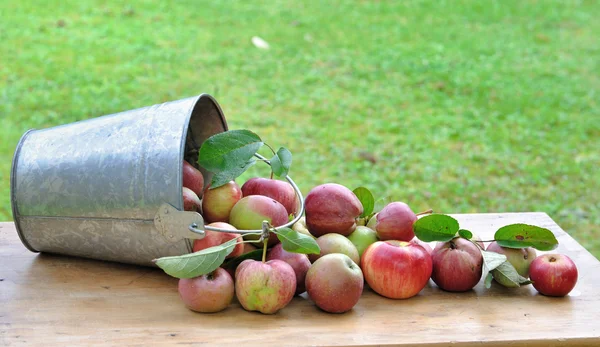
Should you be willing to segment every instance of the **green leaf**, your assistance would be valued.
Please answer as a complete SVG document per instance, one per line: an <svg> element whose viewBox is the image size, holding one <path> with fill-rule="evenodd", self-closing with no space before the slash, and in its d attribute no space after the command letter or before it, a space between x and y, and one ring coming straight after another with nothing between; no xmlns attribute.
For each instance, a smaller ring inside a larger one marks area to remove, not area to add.
<svg viewBox="0 0 600 347"><path fill-rule="evenodd" d="M284 147L280 147L276 154L270 159L271 168L274 175L280 177L284 177L288 175L292 162L292 155L290 151Z"/></svg>
<svg viewBox="0 0 600 347"><path fill-rule="evenodd" d="M520 285L530 284L532 282L525 278L519 275L513 265L509 262L505 261L497 267L491 272L496 282L506 287L511 288L515 288L520 287Z"/></svg>
<svg viewBox="0 0 600 347"><path fill-rule="evenodd" d="M359 217L364 217L368 216L373 212L375 204L375 200L373 195L369 189L365 187L359 187L355 189L354 188L353 192L357 197L361 203L363 207L363 213Z"/></svg>
<svg viewBox="0 0 600 347"><path fill-rule="evenodd" d="M425 242L440 241L445 242L454 238L459 229L459 224L457 220L447 215L441 214L430 214L419 219L414 223L413 228L416 235L419 239Z"/></svg>
<svg viewBox="0 0 600 347"><path fill-rule="evenodd" d="M241 255L235 258L231 259L230 259L222 265L223 268L227 268L234 269L243 261L247 259L260 260L262 260L263 249L257 249Z"/></svg>
<svg viewBox="0 0 600 347"><path fill-rule="evenodd" d="M199 152L199 158L198 162L202 167L211 172L216 173L234 171L247 165L249 161L263 144L261 138L256 134L248 130L231 130L213 135L203 142Z"/></svg>
<svg viewBox="0 0 600 347"><path fill-rule="evenodd" d="M289 228L284 228L277 230L271 230L276 233L279 240L281 241L283 249L289 252L297 253L310 254L320 254L320 247L313 238L307 235L299 233Z"/></svg>
<svg viewBox="0 0 600 347"><path fill-rule="evenodd" d="M491 284L493 277L492 273L487 273L487 274L484 281L484 286L489 289L491 286Z"/></svg>
<svg viewBox="0 0 600 347"><path fill-rule="evenodd" d="M481 250L481 253L483 257L484 265L486 267L487 271L492 271L503 263L507 261L507 257L505 255L494 252Z"/></svg>
<svg viewBox="0 0 600 347"><path fill-rule="evenodd" d="M458 232L459 236L461 236L461 237L469 240L472 239L473 235L469 230L464 229L460 229Z"/></svg>
<svg viewBox="0 0 600 347"><path fill-rule="evenodd" d="M220 245L204 249L200 251L179 256L164 257L154 260L157 266L164 270L168 274L177 278L192 278L210 273L218 268L223 262L226 256L232 252L238 240L232 239Z"/></svg>
<svg viewBox="0 0 600 347"><path fill-rule="evenodd" d="M494 238L500 246L511 248L521 248L532 247L542 251L549 251L554 249L558 246L558 242L554 235L550 230L536 226L524 224L513 224L502 227L495 233Z"/></svg>
<svg viewBox="0 0 600 347"><path fill-rule="evenodd" d="M233 180L238 177L257 162L255 158L251 158L250 160L240 167L232 168L227 171L218 172L213 175L210 186L210 189L214 189L223 185Z"/></svg>

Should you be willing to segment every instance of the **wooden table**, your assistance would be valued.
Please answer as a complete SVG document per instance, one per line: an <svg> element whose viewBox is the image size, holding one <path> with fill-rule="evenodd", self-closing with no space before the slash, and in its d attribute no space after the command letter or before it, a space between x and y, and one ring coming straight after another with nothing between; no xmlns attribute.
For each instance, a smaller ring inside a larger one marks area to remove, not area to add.
<svg viewBox="0 0 600 347"><path fill-rule="evenodd" d="M318 310L304 294L278 313L270 316L244 311L236 302L219 314L200 314L187 310L178 297L177 280L156 269L53 255L31 253L21 244L12 223L0 223L0 345L129 345L201 344L242 346L333 345L369 346L374 345L467 346L484 344L488 346L600 346L600 262L575 241L544 213L514 213L510 214L475 214L455 215L462 227L474 231L486 240L502 225L520 222L546 227L554 232L561 244L556 252L568 254L577 264L580 278L577 285L567 298L552 298L539 295L531 285L513 290L494 285L487 291L481 281L474 290L466 293L450 293L439 290L432 282L416 297L406 300L389 300L367 289L353 310L344 314L328 314Z"/></svg>

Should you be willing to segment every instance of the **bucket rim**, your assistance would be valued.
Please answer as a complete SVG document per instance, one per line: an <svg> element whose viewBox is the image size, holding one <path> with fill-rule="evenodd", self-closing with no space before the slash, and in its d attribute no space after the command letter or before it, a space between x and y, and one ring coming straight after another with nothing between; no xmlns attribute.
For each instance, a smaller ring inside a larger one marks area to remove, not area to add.
<svg viewBox="0 0 600 347"><path fill-rule="evenodd" d="M24 246L29 250L33 252L39 253L40 251L31 246L27 241L23 234L19 223L20 219L18 213L17 201L16 196L16 173L19 155L22 147L25 140L28 135L37 129L29 129L22 135L16 147L13 157L11 165L10 180L10 194L11 206L15 228L20 239Z"/></svg>

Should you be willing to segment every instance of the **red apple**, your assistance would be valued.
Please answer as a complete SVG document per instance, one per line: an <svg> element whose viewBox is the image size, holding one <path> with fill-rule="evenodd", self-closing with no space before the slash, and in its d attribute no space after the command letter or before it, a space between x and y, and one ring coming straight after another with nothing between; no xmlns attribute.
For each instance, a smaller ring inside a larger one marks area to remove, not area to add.
<svg viewBox="0 0 600 347"><path fill-rule="evenodd" d="M416 215L405 202L392 202L385 206L376 216L376 220L374 228L381 240L390 240L409 241L415 237L413 226L417 219Z"/></svg>
<svg viewBox="0 0 600 347"><path fill-rule="evenodd" d="M189 188L197 194L200 199L203 193L204 187L204 178L201 172L185 160L183 162L183 167L182 171L183 175L183 186Z"/></svg>
<svg viewBox="0 0 600 347"><path fill-rule="evenodd" d="M431 255L433 250L429 244L423 241L422 241L415 236L412 240L408 241L411 243L413 243L421 246Z"/></svg>
<svg viewBox="0 0 600 347"><path fill-rule="evenodd" d="M306 274L311 265L307 255L303 254L289 252L283 249L282 244L277 244L269 251L267 256L267 260L271 260L276 259L282 260L289 264L293 269L295 273L297 286L296 288L295 295L298 295L305 292L305 280Z"/></svg>
<svg viewBox="0 0 600 347"><path fill-rule="evenodd" d="M394 299L405 299L417 295L427 284L432 272L432 261L431 257L423 247L412 243L394 240L380 241L374 243L367 248L363 254L361 261L361 266L366 281L374 291L383 296Z"/></svg>
<svg viewBox="0 0 600 347"><path fill-rule="evenodd" d="M233 207L242 197L241 189L234 180L214 189L209 188L205 190L202 205L203 216L206 222L210 223L215 222L229 222L229 216Z"/></svg>
<svg viewBox="0 0 600 347"><path fill-rule="evenodd" d="M233 258L242 255L244 251L244 244L241 243L243 240L240 234L234 233L228 233L205 230L205 237L202 239L198 239L194 240L193 247L193 252L197 252L201 250L219 245L224 243L232 239L237 238L240 243L237 244L233 250L226 258ZM208 226L225 229L234 231L238 229L227 223L221 222L209 223Z"/></svg>
<svg viewBox="0 0 600 347"><path fill-rule="evenodd" d="M578 271L576 265L568 256L560 254L544 254L539 256L532 262L529 270L530 274L530 278L533 283L534 288L543 295L560 297L565 296L575 287L578 279Z"/></svg>
<svg viewBox="0 0 600 347"><path fill-rule="evenodd" d="M518 249L512 248L502 247L495 241L488 245L487 250L488 251L494 252L505 255L507 257L507 261L512 264L518 273L525 278L529 278L529 269L531 264L536 257L536 250L530 247Z"/></svg>
<svg viewBox="0 0 600 347"><path fill-rule="evenodd" d="M466 291L471 289L480 281L482 274L483 258L480 249L470 241L457 236L457 238L447 242L439 242L431 254L433 262L433 270L431 278L440 288L447 291L458 292Z"/></svg>
<svg viewBox="0 0 600 347"><path fill-rule="evenodd" d="M273 314L286 306L293 299L296 288L296 276L292 267L284 261L276 259L264 263L250 259L246 259L240 263L235 272L235 290L237 298L243 308L249 311L258 311L265 314Z"/></svg>
<svg viewBox="0 0 600 347"><path fill-rule="evenodd" d="M356 264L360 264L360 257L358 251L356 247L349 239L342 235L330 233L323 235L316 239L316 241L320 248L320 254L310 254L309 258L311 262L314 262L321 257L325 255L335 253L339 253L344 254L351 258Z"/></svg>
<svg viewBox="0 0 600 347"><path fill-rule="evenodd" d="M287 223L289 219L285 207L274 199L259 195L253 195L242 198L233 208L230 215L230 223L240 230L261 230L263 221L268 221L274 227L280 226ZM274 245L279 242L276 234L271 232L268 243L269 247ZM251 235L244 237L249 240L257 240L258 236Z"/></svg>
<svg viewBox="0 0 600 347"><path fill-rule="evenodd" d="M183 205L184 211L200 211L201 203L201 201L197 195L190 189L186 187L183 187L182 190L183 201Z"/></svg>
<svg viewBox="0 0 600 347"><path fill-rule="evenodd" d="M232 301L234 294L234 281L228 272L221 267L209 274L189 279L180 279L178 285L178 290L181 298L186 306L190 309L194 311L206 313L218 312L224 310Z"/></svg>
<svg viewBox="0 0 600 347"><path fill-rule="evenodd" d="M341 185L333 183L327 183L313 188L306 197L305 202L306 225L311 234L317 237L329 233L338 233L347 236L355 230L357 218L363 213L363 207L359 200L354 193L347 188Z"/></svg>
<svg viewBox="0 0 600 347"><path fill-rule="evenodd" d="M310 298L318 307L327 312L334 313L341 313L351 310L359 300L363 291L364 283L363 273L360 268L354 261L344 254L335 253L326 255L318 259L310 268L306 276L306 286L307 292Z"/></svg>
<svg viewBox="0 0 600 347"><path fill-rule="evenodd" d="M269 197L281 203L286 209L288 215L297 213L299 205L295 192L291 184L285 181L256 177L250 179L243 184L241 188L244 197L252 195L261 195Z"/></svg>

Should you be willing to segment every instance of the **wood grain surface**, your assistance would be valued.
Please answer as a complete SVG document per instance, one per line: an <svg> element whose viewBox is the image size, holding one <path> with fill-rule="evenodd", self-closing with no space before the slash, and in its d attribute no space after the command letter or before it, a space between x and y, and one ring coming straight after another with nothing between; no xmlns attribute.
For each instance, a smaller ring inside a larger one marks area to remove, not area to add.
<svg viewBox="0 0 600 347"><path fill-rule="evenodd" d="M507 214L473 214L455 215L462 227L473 231L488 240L499 227L513 223L528 223L548 228L554 232L561 244L555 252L569 255L579 267L579 281L572 293L564 298L552 298L539 295L532 286L509 290L494 283L491 289L484 289L482 280L473 291L465 293L450 293L439 290L432 282L417 296L407 300L389 300L367 289L353 310L344 314L329 314L321 311L303 294L274 316L245 311L235 302L225 311L214 314L195 313L185 308L178 297L177 280L157 269L30 252L22 245L12 223L0 223L0 345L124 345L131 346L204 344L222 346L305 346L397 346L408 345L431 346L600 346L600 262L567 234L546 213L511 213Z"/></svg>

